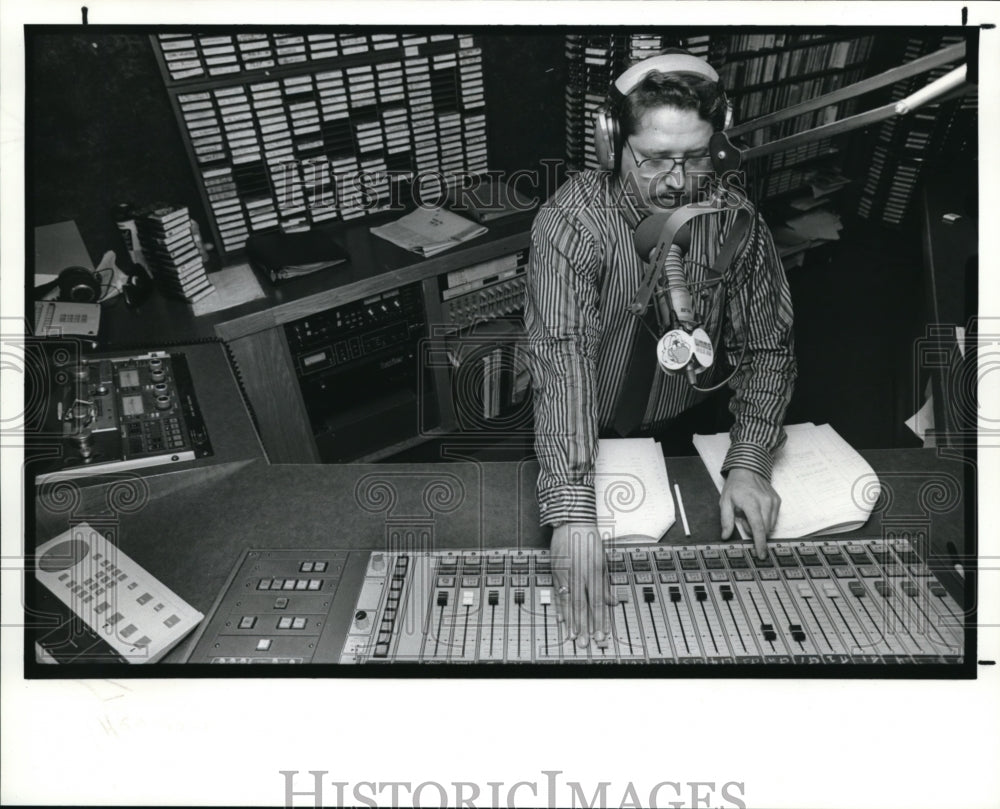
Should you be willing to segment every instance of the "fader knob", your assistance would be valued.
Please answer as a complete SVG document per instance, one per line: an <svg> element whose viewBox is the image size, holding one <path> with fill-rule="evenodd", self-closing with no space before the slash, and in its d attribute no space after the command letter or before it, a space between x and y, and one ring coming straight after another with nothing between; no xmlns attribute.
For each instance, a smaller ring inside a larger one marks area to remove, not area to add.
<svg viewBox="0 0 1000 809"><path fill-rule="evenodd" d="M355 626L359 629L363 630L368 629L371 623L370 618L367 611L363 610L360 610L355 613L354 620Z"/></svg>
<svg viewBox="0 0 1000 809"><path fill-rule="evenodd" d="M155 405L157 409L162 410L168 410L170 407L170 397L167 395L158 395L155 400Z"/></svg>

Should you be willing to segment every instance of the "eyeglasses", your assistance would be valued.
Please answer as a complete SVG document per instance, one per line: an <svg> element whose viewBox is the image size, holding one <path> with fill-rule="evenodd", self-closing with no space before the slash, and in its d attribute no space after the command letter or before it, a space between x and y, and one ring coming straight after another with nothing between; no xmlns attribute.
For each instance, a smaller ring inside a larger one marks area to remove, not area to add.
<svg viewBox="0 0 1000 809"><path fill-rule="evenodd" d="M677 158L672 157L639 159L631 146L630 142L627 138L625 142L631 154L637 169L645 173L655 174L664 173L673 173L678 166L684 172L702 172L712 169L712 159L709 152Z"/></svg>

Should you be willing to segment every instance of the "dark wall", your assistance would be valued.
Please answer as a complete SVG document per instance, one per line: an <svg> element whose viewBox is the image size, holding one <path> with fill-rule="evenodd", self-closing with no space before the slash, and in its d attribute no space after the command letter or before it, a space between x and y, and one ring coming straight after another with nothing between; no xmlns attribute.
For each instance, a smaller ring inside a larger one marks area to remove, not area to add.
<svg viewBox="0 0 1000 809"><path fill-rule="evenodd" d="M120 247L110 209L117 203L129 201L140 205L158 201L187 205L205 233L209 233L194 178L148 36L103 32L49 32L29 34L27 49L28 222L30 226L75 219L95 263L106 250ZM536 169L541 157L558 158L563 155L564 133L563 91L565 76L562 33L483 33L479 35L483 47L490 163L494 170Z"/></svg>
<svg viewBox="0 0 1000 809"><path fill-rule="evenodd" d="M71 219L76 221L93 260L98 261L107 249L119 249L120 242L110 210L118 202L150 203L161 200L190 206L192 215L204 225L205 219L191 170L149 40L145 35L70 32L30 34L26 43L27 65L27 108L26 112L28 224L34 226Z"/></svg>

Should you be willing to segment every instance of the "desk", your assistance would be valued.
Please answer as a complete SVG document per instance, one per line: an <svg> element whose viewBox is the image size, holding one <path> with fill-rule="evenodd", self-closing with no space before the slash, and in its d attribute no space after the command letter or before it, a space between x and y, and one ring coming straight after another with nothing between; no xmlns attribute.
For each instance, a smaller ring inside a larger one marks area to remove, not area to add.
<svg viewBox="0 0 1000 809"><path fill-rule="evenodd" d="M537 463L485 463L334 465L251 465L227 471L202 485L177 491L157 479L150 482L150 500L140 512L116 514L120 548L198 610L207 614L239 555L248 547L320 549L377 550L383 547L387 519L416 518L433 520L433 545L439 549L546 548L549 533L539 526L535 490ZM941 459L932 450L879 450L862 452L892 495L886 511L876 511L863 529L834 537L881 537L884 531L924 531L945 567L949 543L960 551L972 551L965 534L965 465L955 460ZM682 486L692 537L686 538L679 523L666 532L665 545L716 543L720 535L718 495L699 457L682 457L667 459L671 479ZM107 525L108 507L99 485L91 488L84 504L72 515L57 515L37 509L36 542L44 542L78 521L98 516ZM362 508L356 488L367 475L382 480L395 495L382 511ZM436 509L423 503L424 488L439 480L453 493L447 508ZM939 576L958 599L963 585L952 572L950 578Z"/></svg>

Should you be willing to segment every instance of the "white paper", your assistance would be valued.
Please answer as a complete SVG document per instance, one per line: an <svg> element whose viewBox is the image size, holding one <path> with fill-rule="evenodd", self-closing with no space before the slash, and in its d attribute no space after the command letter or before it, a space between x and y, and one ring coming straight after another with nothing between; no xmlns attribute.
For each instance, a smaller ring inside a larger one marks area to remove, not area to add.
<svg viewBox="0 0 1000 809"><path fill-rule="evenodd" d="M598 527L604 537L617 541L657 542L675 522L675 508L661 445L651 438L601 439L595 471L595 492L597 503Z"/></svg>
<svg viewBox="0 0 1000 809"><path fill-rule="evenodd" d="M787 438L785 445L775 453L772 486L782 500L776 527L770 537L792 539L819 533L829 534L852 530L866 523L880 492L879 480L870 466L831 426L807 424L785 426ZM695 435L693 442L720 493L724 482L720 471L731 441L727 433L706 436Z"/></svg>
<svg viewBox="0 0 1000 809"><path fill-rule="evenodd" d="M370 228L370 232L405 249L409 250L425 257L429 257L487 232L487 228L446 210L418 208L411 213L393 222Z"/></svg>

